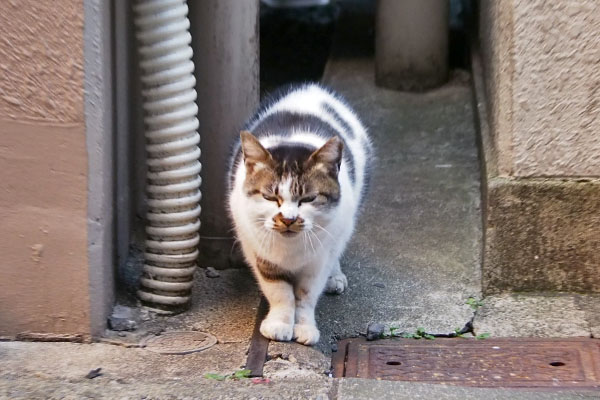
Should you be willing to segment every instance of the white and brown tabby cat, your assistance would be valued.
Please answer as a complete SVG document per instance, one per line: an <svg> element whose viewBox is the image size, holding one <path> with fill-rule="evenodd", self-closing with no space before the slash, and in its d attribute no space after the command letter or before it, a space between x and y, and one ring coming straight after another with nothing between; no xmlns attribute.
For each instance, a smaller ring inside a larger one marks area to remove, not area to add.
<svg viewBox="0 0 600 400"><path fill-rule="evenodd" d="M353 232L359 207L366 183L366 175L371 155L371 144L365 128L355 114L339 96L315 84L306 84L291 89L263 106L243 131L232 160L229 208L237 236L246 259L250 265L270 306L270 311L259 329L266 338L282 341L295 340L308 346L319 341L319 332L315 320L315 307L321 292L342 293L347 286L347 279L341 270L339 260Z"/></svg>

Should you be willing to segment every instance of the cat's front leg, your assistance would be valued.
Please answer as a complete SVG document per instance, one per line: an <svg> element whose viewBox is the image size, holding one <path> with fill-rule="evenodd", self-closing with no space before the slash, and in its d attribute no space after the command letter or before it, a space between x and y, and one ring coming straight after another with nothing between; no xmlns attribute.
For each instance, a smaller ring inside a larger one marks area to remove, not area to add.
<svg viewBox="0 0 600 400"><path fill-rule="evenodd" d="M295 313L293 287L288 283L284 281L265 281L260 284L263 292L269 303L269 313L261 324L260 329L261 334L267 338L278 341L288 341L292 339L294 326L294 319Z"/></svg>
<svg viewBox="0 0 600 400"><path fill-rule="evenodd" d="M278 341L288 341L292 339L293 335L295 311L295 298L291 278L286 275L282 270L277 270L275 265L259 258L256 263L256 273L261 289L269 304L269 312L261 324L260 329L261 334L267 338Z"/></svg>
<svg viewBox="0 0 600 400"><path fill-rule="evenodd" d="M294 289L296 307L295 314L294 339L299 343L307 345L314 345L319 341L320 333L317 327L315 319L315 308L319 298L325 286L329 272L327 268L322 267L308 273L299 276Z"/></svg>

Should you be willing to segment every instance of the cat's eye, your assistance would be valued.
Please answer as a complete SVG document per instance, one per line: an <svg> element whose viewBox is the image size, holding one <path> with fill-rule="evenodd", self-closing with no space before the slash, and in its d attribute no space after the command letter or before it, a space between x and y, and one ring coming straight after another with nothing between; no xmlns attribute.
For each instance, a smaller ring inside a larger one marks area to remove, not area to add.
<svg viewBox="0 0 600 400"><path fill-rule="evenodd" d="M270 201L278 202L278 198L275 196L270 195L266 194L263 193L262 195L265 200Z"/></svg>
<svg viewBox="0 0 600 400"><path fill-rule="evenodd" d="M299 202L299 204L305 203L309 203L313 202L316 198L316 196L309 196L302 198Z"/></svg>

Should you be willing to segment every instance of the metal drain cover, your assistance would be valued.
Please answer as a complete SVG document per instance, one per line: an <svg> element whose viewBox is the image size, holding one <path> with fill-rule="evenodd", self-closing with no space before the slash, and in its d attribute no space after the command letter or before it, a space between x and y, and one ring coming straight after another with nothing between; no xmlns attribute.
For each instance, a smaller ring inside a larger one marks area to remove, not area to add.
<svg viewBox="0 0 600 400"><path fill-rule="evenodd" d="M196 331L172 331L170 332L165 332L158 336L152 336L145 339L142 343L147 350L162 354L167 354L178 355L187 354L204 350L216 344L217 340L214 336L207 333Z"/></svg>
<svg viewBox="0 0 600 400"><path fill-rule="evenodd" d="M531 338L474 340L474 339L452 339L420 340L409 339L385 340L369 342L363 339L347 339L340 342L332 361L335 377L353 377L485 387L600 388L600 339L537 339Z"/></svg>

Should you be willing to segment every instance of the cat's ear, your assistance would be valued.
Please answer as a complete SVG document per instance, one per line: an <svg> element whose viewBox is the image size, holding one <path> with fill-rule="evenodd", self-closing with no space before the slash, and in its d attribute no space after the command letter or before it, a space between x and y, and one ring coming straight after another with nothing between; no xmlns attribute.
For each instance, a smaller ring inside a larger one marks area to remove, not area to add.
<svg viewBox="0 0 600 400"><path fill-rule="evenodd" d="M247 131L243 131L240 133L241 141L241 146L246 167L251 171L253 169L257 166L270 166L273 160L272 155L264 148L256 137Z"/></svg>
<svg viewBox="0 0 600 400"><path fill-rule="evenodd" d="M317 168L325 168L327 171L335 176L338 174L342 158L343 146L342 140L338 137L334 136L325 143L322 147L317 150L310 156L309 161L310 164Z"/></svg>

